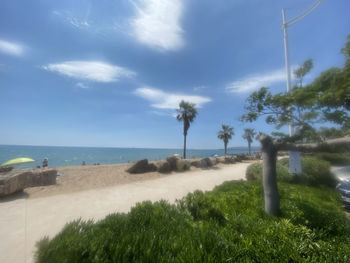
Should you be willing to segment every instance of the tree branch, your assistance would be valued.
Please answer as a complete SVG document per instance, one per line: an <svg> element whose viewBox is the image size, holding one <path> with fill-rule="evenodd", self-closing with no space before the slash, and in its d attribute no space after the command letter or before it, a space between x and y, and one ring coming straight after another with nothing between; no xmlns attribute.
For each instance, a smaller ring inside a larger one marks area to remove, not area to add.
<svg viewBox="0 0 350 263"><path fill-rule="evenodd" d="M327 140L323 142L319 143L299 144L295 144L280 140L274 140L274 144L277 150L280 151L296 151L305 152L326 151L338 152L346 150L350 152L350 136L340 138Z"/></svg>

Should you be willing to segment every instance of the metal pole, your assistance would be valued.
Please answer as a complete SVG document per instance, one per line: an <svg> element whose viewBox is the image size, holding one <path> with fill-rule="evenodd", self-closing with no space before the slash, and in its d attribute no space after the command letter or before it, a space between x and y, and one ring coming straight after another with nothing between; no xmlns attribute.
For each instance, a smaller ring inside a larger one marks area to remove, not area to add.
<svg viewBox="0 0 350 263"><path fill-rule="evenodd" d="M284 35L284 45L285 63L287 79L287 92L290 92L291 88L291 75L289 61L289 51L288 44L287 25L285 13L285 9L283 7L282 12L282 16L283 22L282 26ZM289 124L289 135L292 136L293 136L293 127L292 120Z"/></svg>

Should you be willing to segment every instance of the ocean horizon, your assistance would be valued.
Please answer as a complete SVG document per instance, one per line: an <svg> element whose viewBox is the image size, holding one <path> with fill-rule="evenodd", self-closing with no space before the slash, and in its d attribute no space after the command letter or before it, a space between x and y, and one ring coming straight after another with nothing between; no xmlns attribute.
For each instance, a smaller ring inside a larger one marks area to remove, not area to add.
<svg viewBox="0 0 350 263"><path fill-rule="evenodd" d="M30 157L37 161L33 163L16 166L16 168L33 168L37 166L42 166L42 162L46 157L48 160L49 166L53 167L62 166L73 166L80 165L84 162L88 165L92 165L97 163L101 164L114 164L131 162L142 159L147 159L151 161L161 160L174 154L179 154L181 157L183 153L183 149L147 148L132 148L110 147L87 147L65 146L40 146L18 145L0 145L0 164L14 158L23 157ZM219 155L224 155L224 149L187 149L186 154L188 158L200 158L209 157L215 154ZM229 147L227 153L230 154L242 154L248 152L248 147ZM252 147L252 152L259 151L259 147Z"/></svg>

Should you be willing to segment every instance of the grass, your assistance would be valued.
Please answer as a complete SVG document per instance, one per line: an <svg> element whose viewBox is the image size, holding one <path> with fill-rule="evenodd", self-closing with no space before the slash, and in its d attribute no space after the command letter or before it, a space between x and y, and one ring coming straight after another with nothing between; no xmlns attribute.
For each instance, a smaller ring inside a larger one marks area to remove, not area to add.
<svg viewBox="0 0 350 263"><path fill-rule="evenodd" d="M127 214L113 214L98 222L80 220L67 224L63 230L52 239L45 238L39 242L36 254L36 262L350 262L350 224L341 208L340 197L335 189L327 187L313 187L295 184L279 183L282 215L278 218L267 216L263 209L263 190L260 182L252 182L227 182L208 192L197 191L188 195L173 205L163 201L154 203L146 202L138 204Z"/></svg>

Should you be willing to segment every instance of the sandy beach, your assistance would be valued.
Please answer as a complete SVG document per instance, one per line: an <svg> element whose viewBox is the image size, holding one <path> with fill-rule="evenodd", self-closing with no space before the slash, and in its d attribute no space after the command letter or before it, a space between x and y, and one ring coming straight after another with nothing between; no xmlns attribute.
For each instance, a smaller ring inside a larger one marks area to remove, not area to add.
<svg viewBox="0 0 350 263"><path fill-rule="evenodd" d="M50 185L50 186L26 188L23 194L28 198L37 198L83 191L127 184L134 182L138 182L160 178L178 174L182 174L186 172L175 172L167 173L151 172L139 174L131 174L125 171L128 168L133 164L129 163L125 163L121 164L80 166L52 167L57 170L59 175L56 180L56 185ZM210 170L215 170L222 168L229 167L230 165L220 163L209 169ZM204 169L198 168L192 166L189 172L200 171L205 171Z"/></svg>
<svg viewBox="0 0 350 263"><path fill-rule="evenodd" d="M198 189L204 191L209 190L225 181L234 180L240 180L245 178L245 171L250 162L245 162L229 165L220 164L209 169L192 168L186 172L174 172L167 174L163 174L156 172L141 174L129 174L124 171L131 164L125 164L90 166L60 167L56 168L61 175L57 179L57 185L28 188L22 193L0 200L0 262L4 263L11 262L33 262L33 254L35 250L35 243L45 236L51 237L58 233L67 222L81 218L85 220L91 219L98 220L111 213L120 212L128 212L136 203L146 200L157 201L163 199L173 202L189 193Z"/></svg>

